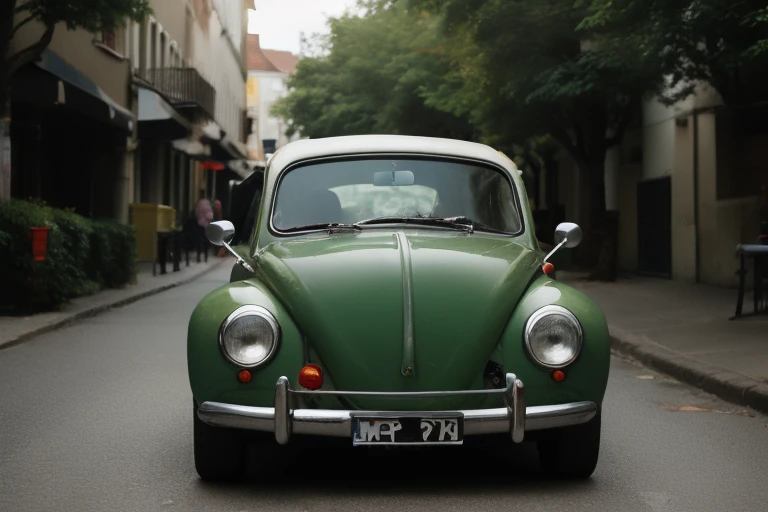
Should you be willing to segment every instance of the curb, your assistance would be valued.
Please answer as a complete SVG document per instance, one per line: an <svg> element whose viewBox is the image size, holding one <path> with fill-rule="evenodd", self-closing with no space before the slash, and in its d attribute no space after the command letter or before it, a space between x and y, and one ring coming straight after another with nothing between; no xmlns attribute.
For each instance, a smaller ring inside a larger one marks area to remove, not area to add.
<svg viewBox="0 0 768 512"><path fill-rule="evenodd" d="M725 400L736 404L750 407L768 415L768 383L764 383L734 372L715 367L690 359L657 344L646 342L638 342L625 338L621 338L611 334L611 348L621 354L630 356L647 366L670 376L680 381L716 395Z"/></svg>
<svg viewBox="0 0 768 512"><path fill-rule="evenodd" d="M83 319L96 316L111 309L125 306L143 299L189 283L207 274L220 266L227 259L221 259L221 261L209 266L201 272L182 280L172 283L170 283L123 298L109 303L101 304L73 314L67 317L24 333L5 342L0 343L0 351L4 349L12 347L37 336L53 331L65 326Z"/></svg>

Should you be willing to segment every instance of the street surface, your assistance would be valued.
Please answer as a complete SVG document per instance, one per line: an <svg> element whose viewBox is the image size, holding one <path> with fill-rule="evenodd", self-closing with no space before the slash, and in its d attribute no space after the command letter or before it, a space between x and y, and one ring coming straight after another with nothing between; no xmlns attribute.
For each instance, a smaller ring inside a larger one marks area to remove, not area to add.
<svg viewBox="0 0 768 512"><path fill-rule="evenodd" d="M195 472L192 453L192 401L187 379L185 338L188 318L200 297L226 281L230 266L225 265L195 282L41 336L0 352L0 511L146 511L151 510L390 511L507 510L530 511L765 511L768 503L768 418L726 403L614 356L604 413L601 455L597 470L589 482L553 482L540 475L534 446L526 444L503 450L464 447L424 453L359 452L346 445L323 443L313 452L295 453L266 480L254 473L241 485L215 485L202 482Z"/></svg>

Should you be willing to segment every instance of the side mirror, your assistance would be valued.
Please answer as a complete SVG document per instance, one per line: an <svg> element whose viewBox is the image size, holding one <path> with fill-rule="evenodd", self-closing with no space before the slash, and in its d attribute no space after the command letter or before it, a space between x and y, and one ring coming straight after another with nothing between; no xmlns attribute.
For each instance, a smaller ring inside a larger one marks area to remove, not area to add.
<svg viewBox="0 0 768 512"><path fill-rule="evenodd" d="M218 246L222 246L229 243L233 239L235 232L234 225L228 221L218 221L216 222L211 222L206 226L205 231L206 236L211 243Z"/></svg>
<svg viewBox="0 0 768 512"><path fill-rule="evenodd" d="M229 243L233 238L235 233L235 229L232 223L228 221L216 221L208 224L205 229L206 236L211 243L218 246L223 246L233 255L237 258L237 264L239 264L252 273L255 273L252 267L239 256L229 244Z"/></svg>
<svg viewBox="0 0 768 512"><path fill-rule="evenodd" d="M546 263L549 258L558 250L562 247L573 248L579 245L582 239L582 230L577 224L565 222L567 223L560 223L555 230L555 247L546 256L543 261Z"/></svg>
<svg viewBox="0 0 768 512"><path fill-rule="evenodd" d="M564 242L564 247L569 248L573 248L579 245L582 239L582 230L577 224L565 222L558 225L555 231L555 242L557 246Z"/></svg>

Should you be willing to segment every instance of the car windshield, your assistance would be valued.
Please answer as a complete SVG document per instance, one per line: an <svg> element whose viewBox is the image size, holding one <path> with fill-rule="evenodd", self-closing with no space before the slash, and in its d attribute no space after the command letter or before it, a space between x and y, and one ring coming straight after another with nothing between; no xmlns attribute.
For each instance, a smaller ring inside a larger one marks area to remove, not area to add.
<svg viewBox="0 0 768 512"><path fill-rule="evenodd" d="M521 230L521 222L511 180L501 171L482 164L442 160L385 158L362 159L315 163L310 163L286 172L278 184L272 221L273 226L279 231L296 231L303 227L318 229L325 225L349 225L379 219L395 221L406 218L411 222L421 219L458 219L457 223L472 223L476 229L516 234Z"/></svg>

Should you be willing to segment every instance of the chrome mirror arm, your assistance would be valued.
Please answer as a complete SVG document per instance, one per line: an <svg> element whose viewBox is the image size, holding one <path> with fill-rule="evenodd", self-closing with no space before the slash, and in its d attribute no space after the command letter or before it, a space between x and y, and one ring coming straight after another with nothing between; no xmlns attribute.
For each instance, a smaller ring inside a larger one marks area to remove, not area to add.
<svg viewBox="0 0 768 512"><path fill-rule="evenodd" d="M250 272L255 274L255 270L225 241L222 241L222 245L234 256L237 258L236 264L240 265Z"/></svg>
<svg viewBox="0 0 768 512"><path fill-rule="evenodd" d="M551 256L565 244L567 243L568 239L567 237L563 237L565 238L558 244L547 254L543 260L543 263L546 263Z"/></svg>

